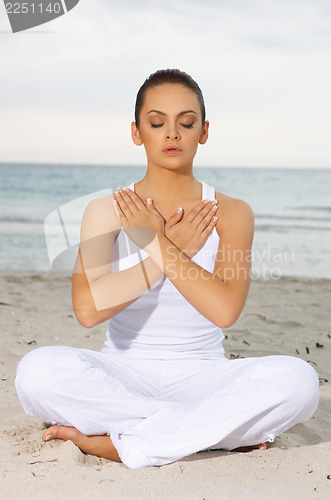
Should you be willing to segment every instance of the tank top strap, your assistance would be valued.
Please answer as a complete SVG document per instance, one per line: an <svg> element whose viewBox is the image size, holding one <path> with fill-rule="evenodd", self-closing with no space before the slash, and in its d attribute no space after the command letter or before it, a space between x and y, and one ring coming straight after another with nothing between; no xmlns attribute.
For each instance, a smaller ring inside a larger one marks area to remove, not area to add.
<svg viewBox="0 0 331 500"><path fill-rule="evenodd" d="M202 200L206 199L213 200L215 199L215 188L211 186L203 181L202 182L201 180L203 189L202 190Z"/></svg>

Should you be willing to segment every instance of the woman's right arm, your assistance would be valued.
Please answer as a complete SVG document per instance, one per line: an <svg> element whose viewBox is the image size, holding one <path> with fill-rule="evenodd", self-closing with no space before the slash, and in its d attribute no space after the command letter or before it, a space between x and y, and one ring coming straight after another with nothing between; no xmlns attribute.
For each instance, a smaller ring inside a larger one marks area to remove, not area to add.
<svg viewBox="0 0 331 500"><path fill-rule="evenodd" d="M109 195L92 201L85 210L81 226L80 245L72 276L72 302L75 315L80 324L89 328L108 320L129 306L149 289L145 276L148 276L149 287L157 282L163 275L159 268L155 265L150 257L143 260L144 266L138 264L125 270L113 273L112 268L114 240L119 233L122 226L113 208L113 196Z"/></svg>

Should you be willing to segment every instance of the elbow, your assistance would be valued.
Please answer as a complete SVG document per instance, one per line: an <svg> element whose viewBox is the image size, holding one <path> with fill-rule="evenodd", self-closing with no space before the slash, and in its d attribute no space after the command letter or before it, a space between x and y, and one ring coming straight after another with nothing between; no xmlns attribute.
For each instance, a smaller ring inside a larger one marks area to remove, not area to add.
<svg viewBox="0 0 331 500"><path fill-rule="evenodd" d="M236 321L236 319L232 320L225 321L223 317L222 320L217 326L222 329L230 328Z"/></svg>
<svg viewBox="0 0 331 500"><path fill-rule="evenodd" d="M96 324L91 314L77 313L74 310L75 316L79 324L84 327L89 329L94 327Z"/></svg>
<svg viewBox="0 0 331 500"><path fill-rule="evenodd" d="M217 323L216 323L219 328L224 329L229 328L235 324L235 323L239 317L241 312L235 311L229 311L229 313L227 314L222 314L222 316Z"/></svg>
<svg viewBox="0 0 331 500"><path fill-rule="evenodd" d="M238 298L232 294L223 302L222 310L219 310L217 325L222 329L229 328L234 325L240 316L244 307L246 298L244 299L238 300Z"/></svg>
<svg viewBox="0 0 331 500"><path fill-rule="evenodd" d="M89 288L82 286L76 286L72 291L72 301L73 311L75 316L77 320L80 325L86 328L92 328L97 325L96 318L96 313L94 304L91 300L91 293Z"/></svg>
<svg viewBox="0 0 331 500"><path fill-rule="evenodd" d="M89 329L94 327L98 322L96 321L97 317L95 306L89 284L85 273L73 273L72 284L72 305L74 314L79 324L84 327Z"/></svg>
<svg viewBox="0 0 331 500"><path fill-rule="evenodd" d="M88 319L83 319L85 320L79 321L80 325L86 328L90 329L94 327L95 325L96 327L96 323L93 322Z"/></svg>

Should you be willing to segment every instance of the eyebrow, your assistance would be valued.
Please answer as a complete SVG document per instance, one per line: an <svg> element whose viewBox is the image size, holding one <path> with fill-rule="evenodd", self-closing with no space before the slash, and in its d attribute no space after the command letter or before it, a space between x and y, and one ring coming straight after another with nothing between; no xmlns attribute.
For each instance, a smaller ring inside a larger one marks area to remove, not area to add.
<svg viewBox="0 0 331 500"><path fill-rule="evenodd" d="M188 113L193 113L197 115L197 112L193 110L185 110L187 111L183 111L178 114L178 116L181 116ZM164 112L152 109L153 110L150 110L147 114L154 112L158 114L166 116L166 112L165 114Z"/></svg>

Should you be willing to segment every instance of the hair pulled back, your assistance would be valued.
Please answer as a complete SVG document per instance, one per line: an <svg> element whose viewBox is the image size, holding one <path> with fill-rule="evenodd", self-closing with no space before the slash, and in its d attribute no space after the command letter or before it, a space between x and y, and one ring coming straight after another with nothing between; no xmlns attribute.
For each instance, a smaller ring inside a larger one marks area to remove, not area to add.
<svg viewBox="0 0 331 500"><path fill-rule="evenodd" d="M137 94L135 108L135 122L137 127L139 128L139 120L140 114L144 101L145 94L147 90L166 83L181 84L194 91L198 98L201 109L202 119L202 125L205 125L205 115L206 117L204 100L202 92L196 81L188 74L178 69L162 69L155 72L148 77L140 88Z"/></svg>

